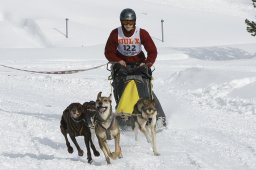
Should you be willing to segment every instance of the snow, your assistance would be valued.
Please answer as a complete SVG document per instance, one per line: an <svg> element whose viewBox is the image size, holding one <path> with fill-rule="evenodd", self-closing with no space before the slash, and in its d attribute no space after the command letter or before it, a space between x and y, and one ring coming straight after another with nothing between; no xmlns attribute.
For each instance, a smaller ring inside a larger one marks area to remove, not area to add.
<svg viewBox="0 0 256 170"><path fill-rule="evenodd" d="M51 71L81 69L89 68L107 63L104 54L104 46L110 31L119 25L118 17L121 10L127 7L134 8L138 16L137 25L148 30L157 46L158 50L158 56L155 65L153 88L161 103L166 113L169 128L157 133L157 146L161 156L154 156L151 147L141 133L139 141L135 142L133 132L121 132L121 145L124 158L112 161L111 166L107 164L95 138L94 143L101 154L100 158L92 156L94 161L91 165L87 163L86 156L79 157L75 148L73 154L68 154L64 138L59 129L60 118L64 109L72 102L81 102L95 100L98 92L102 91L104 95L108 95L112 92L108 76L110 75L105 66L98 69L73 74L57 75L40 74L18 71L0 66L0 133L2 137L0 141L0 170L19 169L31 170L36 169L158 169L190 170L195 169L220 170L251 170L256 169L256 116L256 40L247 33L244 19L256 16L250 0L158 0L123 1L113 0L104 1L80 0L41 0L35 1L29 0L25 2L12 0L0 0L0 64L27 70L44 71ZM165 34L165 41L161 43L160 20L164 18ZM69 18L69 39L65 38L65 18ZM79 136L78 141L81 147L86 151L83 139ZM110 141L110 148L114 150L114 142Z"/></svg>

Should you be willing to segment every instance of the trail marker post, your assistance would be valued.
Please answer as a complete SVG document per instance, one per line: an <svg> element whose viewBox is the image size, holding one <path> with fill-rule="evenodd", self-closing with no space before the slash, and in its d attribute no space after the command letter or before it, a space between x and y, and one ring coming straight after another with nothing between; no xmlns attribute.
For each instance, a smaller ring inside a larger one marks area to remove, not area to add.
<svg viewBox="0 0 256 170"><path fill-rule="evenodd" d="M70 19L66 18L65 21L66 19L66 38L68 38L68 20Z"/></svg>
<svg viewBox="0 0 256 170"><path fill-rule="evenodd" d="M161 26L162 38L162 42L164 42L164 31L163 24L164 20L162 18L161 22Z"/></svg>

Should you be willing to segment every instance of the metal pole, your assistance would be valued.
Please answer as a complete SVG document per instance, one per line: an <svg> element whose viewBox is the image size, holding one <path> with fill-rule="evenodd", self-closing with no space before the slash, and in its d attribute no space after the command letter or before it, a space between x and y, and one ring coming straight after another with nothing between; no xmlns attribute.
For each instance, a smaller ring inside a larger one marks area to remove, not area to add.
<svg viewBox="0 0 256 170"><path fill-rule="evenodd" d="M162 36L162 42L164 42L164 35L163 24L164 20L162 18L161 22L161 26Z"/></svg>
<svg viewBox="0 0 256 170"><path fill-rule="evenodd" d="M66 38L68 38L68 20L70 19L66 18Z"/></svg>

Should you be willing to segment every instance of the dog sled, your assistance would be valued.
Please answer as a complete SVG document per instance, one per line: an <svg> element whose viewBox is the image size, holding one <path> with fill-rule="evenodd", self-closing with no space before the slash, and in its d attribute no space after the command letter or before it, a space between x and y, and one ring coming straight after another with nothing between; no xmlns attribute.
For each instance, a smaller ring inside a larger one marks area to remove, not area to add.
<svg viewBox="0 0 256 170"><path fill-rule="evenodd" d="M152 70L145 65L141 66L137 63L129 64L125 67L117 63L115 63L110 66L108 64L107 68L111 73L108 80L112 80L113 92L116 103L116 107L115 107L117 115L117 119L122 130L128 130L132 128L134 119L132 119L133 110L135 105L140 98L147 98L154 99L157 112L158 112L157 117L157 122L156 127L158 131L166 128L166 117L164 112L158 99L152 89Z"/></svg>

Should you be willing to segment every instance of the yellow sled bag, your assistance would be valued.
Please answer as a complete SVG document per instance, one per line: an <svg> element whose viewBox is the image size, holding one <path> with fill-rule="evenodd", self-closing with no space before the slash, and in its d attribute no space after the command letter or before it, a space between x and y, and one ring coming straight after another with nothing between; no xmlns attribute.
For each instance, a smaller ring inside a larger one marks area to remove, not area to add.
<svg viewBox="0 0 256 170"><path fill-rule="evenodd" d="M132 114L134 106L137 102L139 100L139 96L138 91L136 84L134 80L130 80L132 81L129 81L125 88L121 97L117 108L117 112L120 113L125 113Z"/></svg>

